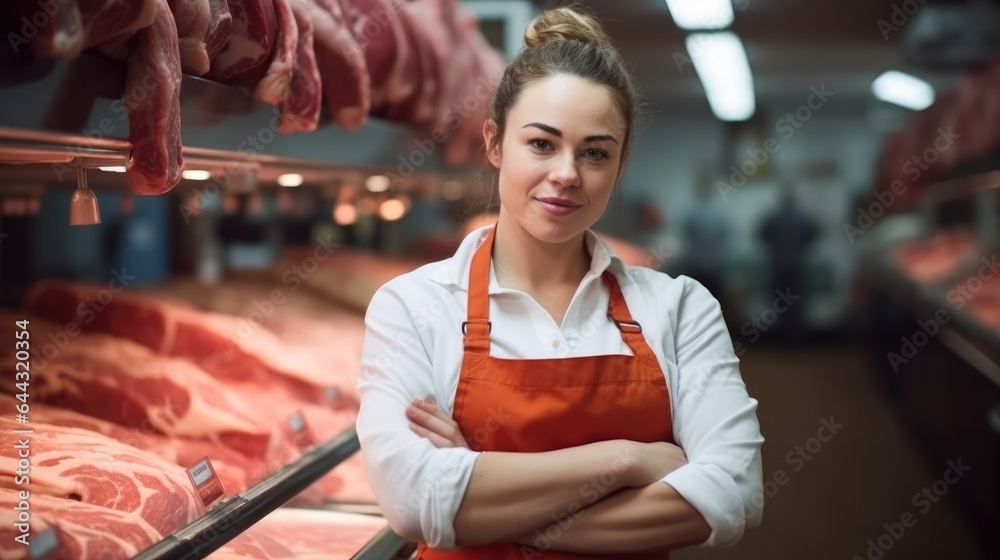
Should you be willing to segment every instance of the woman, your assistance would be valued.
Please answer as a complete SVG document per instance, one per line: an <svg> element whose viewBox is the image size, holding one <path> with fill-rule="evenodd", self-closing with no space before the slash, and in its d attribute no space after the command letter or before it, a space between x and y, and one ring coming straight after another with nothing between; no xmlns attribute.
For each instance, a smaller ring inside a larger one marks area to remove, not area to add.
<svg viewBox="0 0 1000 560"><path fill-rule="evenodd" d="M498 169L501 208L497 224L468 234L453 258L427 265L385 284L374 297L367 312L358 432L372 488L394 531L421 544L418 559L496 559L604 557L666 558L669 550L692 544L725 545L739 541L745 527L758 525L761 512L750 503L761 490L760 436L755 401L748 397L718 303L694 280L624 265L590 229L605 210L628 158L636 104L633 82L599 24L589 16L562 7L542 14L526 29L526 46L509 66L491 103L484 131L489 162Z"/></svg>

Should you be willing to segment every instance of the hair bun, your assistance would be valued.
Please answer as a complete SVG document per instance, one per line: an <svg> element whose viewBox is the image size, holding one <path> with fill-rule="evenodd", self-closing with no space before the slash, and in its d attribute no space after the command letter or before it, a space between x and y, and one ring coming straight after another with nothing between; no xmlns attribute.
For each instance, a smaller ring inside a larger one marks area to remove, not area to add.
<svg viewBox="0 0 1000 560"><path fill-rule="evenodd" d="M604 48L611 48L610 39L597 19L570 7L561 7L544 11L527 25L525 32L525 45L530 48L536 47L552 41L563 40L574 40L595 45Z"/></svg>

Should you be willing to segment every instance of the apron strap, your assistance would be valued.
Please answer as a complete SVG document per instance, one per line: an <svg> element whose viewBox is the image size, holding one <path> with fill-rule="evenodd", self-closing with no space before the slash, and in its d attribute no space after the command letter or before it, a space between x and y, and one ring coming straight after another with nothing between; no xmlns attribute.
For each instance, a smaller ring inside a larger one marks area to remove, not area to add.
<svg viewBox="0 0 1000 560"><path fill-rule="evenodd" d="M652 353L642 333L642 326L633 319L626 302L617 279L609 270L605 270L602 275L602 279L610 292L608 315L620 331L623 341L631 348L635 355L646 355Z"/></svg>
<svg viewBox="0 0 1000 560"><path fill-rule="evenodd" d="M489 319L489 276L492 248L495 237L496 225L494 225L487 237L474 254L469 271L468 294L468 313L467 320L461 326L464 337L464 351L489 355L491 323Z"/></svg>

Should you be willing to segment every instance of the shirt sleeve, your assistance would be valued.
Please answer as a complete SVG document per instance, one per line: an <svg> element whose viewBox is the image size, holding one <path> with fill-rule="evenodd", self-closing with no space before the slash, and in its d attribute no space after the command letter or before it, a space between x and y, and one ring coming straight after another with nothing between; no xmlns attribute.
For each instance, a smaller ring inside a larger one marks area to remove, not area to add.
<svg viewBox="0 0 1000 560"><path fill-rule="evenodd" d="M359 386L361 400L357 429L367 474L376 498L391 528L404 538L425 543L432 548L453 548L455 544L454 518L463 498L478 454L465 448L438 449L409 429L405 409L414 397L424 398L434 394L432 364L413 319L404 302L405 284L398 278L379 289L368 306Z"/></svg>
<svg viewBox="0 0 1000 560"><path fill-rule="evenodd" d="M661 481L671 486L699 511L713 530L703 546L731 546L740 541L745 529L759 526L762 516L762 466L760 449L764 441L756 414L757 401L749 396L739 370L739 363L718 303L700 283L688 280L677 317L676 352L679 382L675 388L673 425L676 442L686 453L689 463L665 476Z"/></svg>

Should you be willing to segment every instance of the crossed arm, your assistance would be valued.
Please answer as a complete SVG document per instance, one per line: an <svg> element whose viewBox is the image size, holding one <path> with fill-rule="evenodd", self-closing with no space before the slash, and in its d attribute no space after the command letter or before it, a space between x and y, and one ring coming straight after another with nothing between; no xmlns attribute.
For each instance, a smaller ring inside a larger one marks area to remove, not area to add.
<svg viewBox="0 0 1000 560"><path fill-rule="evenodd" d="M679 447L666 443L644 444L621 439L544 453L484 453L477 460L467 490L455 519L458 546L471 546L503 541L511 541L541 551L552 549L570 552L615 553L667 550L704 542L712 532L702 515L669 485L658 482L663 476L688 462ZM468 446L456 423L432 402L414 400L407 410L411 430L440 448Z"/></svg>

